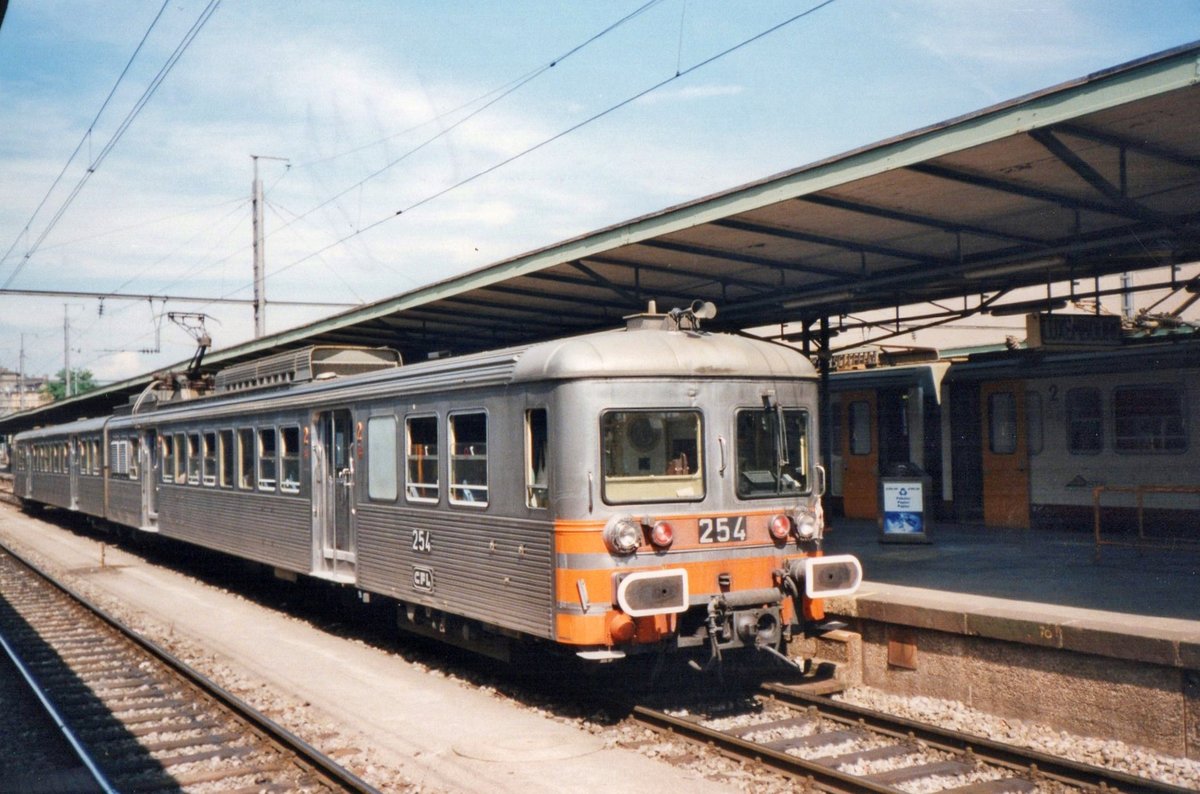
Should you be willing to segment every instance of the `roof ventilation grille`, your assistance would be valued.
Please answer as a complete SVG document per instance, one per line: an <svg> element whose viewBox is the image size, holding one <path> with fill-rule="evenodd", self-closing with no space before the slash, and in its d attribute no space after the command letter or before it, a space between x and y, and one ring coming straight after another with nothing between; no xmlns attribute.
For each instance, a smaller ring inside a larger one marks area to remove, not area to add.
<svg viewBox="0 0 1200 794"><path fill-rule="evenodd" d="M221 371L215 376L215 389L218 394L287 386L291 384L359 374L399 366L401 362L399 353L395 349L336 346L310 346L301 349L279 353L265 358L232 366Z"/></svg>

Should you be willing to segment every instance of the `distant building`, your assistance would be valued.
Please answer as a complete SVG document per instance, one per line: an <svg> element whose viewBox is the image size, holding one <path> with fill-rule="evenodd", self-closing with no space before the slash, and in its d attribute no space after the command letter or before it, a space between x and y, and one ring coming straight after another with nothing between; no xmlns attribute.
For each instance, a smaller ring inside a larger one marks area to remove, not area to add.
<svg viewBox="0 0 1200 794"><path fill-rule="evenodd" d="M44 405L52 401L45 389L49 379L45 376L25 376L23 383L19 373L0 367L0 416Z"/></svg>

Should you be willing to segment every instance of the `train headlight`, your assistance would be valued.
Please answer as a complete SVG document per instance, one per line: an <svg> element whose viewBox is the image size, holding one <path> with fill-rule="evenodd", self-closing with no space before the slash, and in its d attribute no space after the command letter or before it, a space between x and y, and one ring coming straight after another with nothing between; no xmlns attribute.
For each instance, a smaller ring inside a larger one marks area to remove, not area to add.
<svg viewBox="0 0 1200 794"><path fill-rule="evenodd" d="M773 539L780 541L786 540L792 530L792 520L786 515L780 514L773 517L768 524L769 532Z"/></svg>
<svg viewBox="0 0 1200 794"><path fill-rule="evenodd" d="M671 546L673 542L674 536L673 528L671 524L665 521L657 521L653 526L650 533L650 539L653 545L660 549L665 549Z"/></svg>
<svg viewBox="0 0 1200 794"><path fill-rule="evenodd" d="M603 537L606 545L612 554L629 555L636 551L642 540L642 528L641 523L630 516L614 516L608 523L604 531Z"/></svg>
<svg viewBox="0 0 1200 794"><path fill-rule="evenodd" d="M795 513L795 519L796 533L801 540L811 540L820 536L820 524L816 515L809 511L803 510Z"/></svg>

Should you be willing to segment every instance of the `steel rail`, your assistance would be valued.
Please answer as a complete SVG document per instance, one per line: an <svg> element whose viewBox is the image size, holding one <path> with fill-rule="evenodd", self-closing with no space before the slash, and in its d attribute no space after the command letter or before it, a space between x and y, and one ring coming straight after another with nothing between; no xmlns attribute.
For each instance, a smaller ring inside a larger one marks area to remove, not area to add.
<svg viewBox="0 0 1200 794"><path fill-rule="evenodd" d="M59 711L46 695L43 687L7 640L0 633L0 645L6 654L71 748L75 755L87 770L92 779L104 794L117 794L117 791L101 770L93 757L66 722Z"/></svg>
<svg viewBox="0 0 1200 794"><path fill-rule="evenodd" d="M53 587L86 609L122 636L166 666L246 722L255 730L288 754L298 757L330 785L353 794L382 794L379 791L344 768L323 753L167 651L152 641L135 633L94 603L56 579L6 544L0 542L0 548Z"/></svg>
<svg viewBox="0 0 1200 794"><path fill-rule="evenodd" d="M748 758L764 766L794 777L805 779L822 790L836 794L861 794L866 791L875 794L897 794L897 789L869 781L762 745L718 730L706 727L696 722L642 706L634 706L630 713L636 720L652 727L710 745L736 758Z"/></svg>
<svg viewBox="0 0 1200 794"><path fill-rule="evenodd" d="M1119 789L1124 794L1183 794L1192 790L1116 771L1059 758L1034 750L1006 744L973 734L947 729L796 691L785 686L766 684L761 689L777 700L788 704L816 708L823 716L843 722L866 725L873 729L898 737L912 737L939 749L962 753L969 752L982 761L1020 770L1028 770L1033 777L1050 778L1067 784Z"/></svg>

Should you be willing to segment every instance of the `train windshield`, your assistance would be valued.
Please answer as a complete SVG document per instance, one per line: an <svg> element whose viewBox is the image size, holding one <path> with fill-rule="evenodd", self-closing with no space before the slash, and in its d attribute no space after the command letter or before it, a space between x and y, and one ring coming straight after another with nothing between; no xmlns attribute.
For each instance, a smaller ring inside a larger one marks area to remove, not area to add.
<svg viewBox="0 0 1200 794"><path fill-rule="evenodd" d="M737 411L736 433L737 494L742 498L761 498L802 493L809 491L809 417L807 411L796 409L779 410L773 407Z"/></svg>
<svg viewBox="0 0 1200 794"><path fill-rule="evenodd" d="M704 483L701 457L701 413L693 410L639 411L607 411L600 417L604 456L603 498L607 504L698 500L704 498Z"/></svg>

